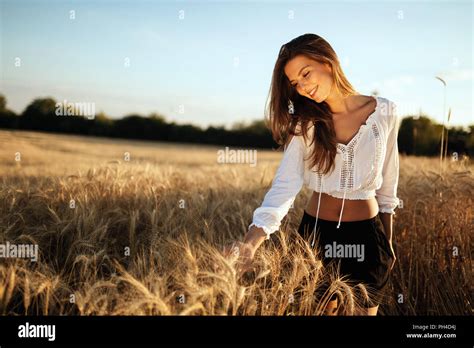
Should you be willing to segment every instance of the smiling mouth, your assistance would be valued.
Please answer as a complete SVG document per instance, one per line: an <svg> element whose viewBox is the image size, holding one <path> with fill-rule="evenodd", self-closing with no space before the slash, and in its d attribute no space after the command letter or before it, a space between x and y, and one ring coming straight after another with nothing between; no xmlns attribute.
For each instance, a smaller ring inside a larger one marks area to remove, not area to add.
<svg viewBox="0 0 474 348"><path fill-rule="evenodd" d="M309 94L312 98L316 92L318 90L319 84L317 87L312 90Z"/></svg>

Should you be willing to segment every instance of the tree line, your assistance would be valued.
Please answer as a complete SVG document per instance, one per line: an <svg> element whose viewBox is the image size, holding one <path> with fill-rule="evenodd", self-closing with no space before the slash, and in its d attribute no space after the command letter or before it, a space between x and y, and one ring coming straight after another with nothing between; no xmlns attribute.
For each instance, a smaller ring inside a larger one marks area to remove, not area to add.
<svg viewBox="0 0 474 348"><path fill-rule="evenodd" d="M26 130L131 139L220 145L247 148L274 148L278 146L274 141L263 119L247 123L235 123L229 130L222 126L210 126L205 129L191 124L177 124L173 122L167 122L163 116L155 113L145 116L134 114L128 115L120 119L111 119L101 112L91 117L74 109L68 115L66 107L58 108L58 103L52 98L38 98L32 101L21 114L17 114L7 108L6 98L0 94L0 128L5 129ZM434 121L426 115L408 115L402 119L398 136L399 152L410 155L439 156L441 140L442 126ZM470 156L474 154L474 124L466 128L460 127L450 127L448 132L447 147L448 157L455 153L459 156L465 155ZM61 115L58 115L58 109L61 109Z"/></svg>

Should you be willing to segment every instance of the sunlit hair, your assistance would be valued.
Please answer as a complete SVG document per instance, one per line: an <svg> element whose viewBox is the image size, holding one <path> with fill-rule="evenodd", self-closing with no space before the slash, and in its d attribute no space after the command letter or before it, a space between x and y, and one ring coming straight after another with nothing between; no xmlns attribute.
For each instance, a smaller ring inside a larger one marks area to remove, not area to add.
<svg viewBox="0 0 474 348"><path fill-rule="evenodd" d="M337 89L344 96L359 94L352 86L347 79L341 68L339 60L334 50L326 40L315 34L308 33L300 36L283 45L280 50L277 60L274 67L269 95L270 99L265 112L266 124L270 128L274 140L281 146L286 146L291 139L290 135L303 135L304 140L312 139L310 146L314 143L313 150L309 155L310 167L325 174L333 169L337 148L337 141L330 109L326 102L318 103L306 97L300 95L290 82L284 71L285 64L299 54L322 63L329 63L332 68L332 74L334 82L333 88ZM312 137L308 136L309 128L314 124ZM301 126L300 130L296 128L299 123Z"/></svg>

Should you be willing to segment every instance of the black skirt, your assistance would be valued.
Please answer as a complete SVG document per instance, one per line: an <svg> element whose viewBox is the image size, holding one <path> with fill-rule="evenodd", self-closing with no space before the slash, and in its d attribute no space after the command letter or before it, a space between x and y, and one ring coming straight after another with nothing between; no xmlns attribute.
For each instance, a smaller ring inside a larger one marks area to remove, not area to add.
<svg viewBox="0 0 474 348"><path fill-rule="evenodd" d="M310 242L316 237L314 247L318 246L321 253L321 258L324 266L333 265L337 266L341 275L352 285L363 283L369 291L369 300L365 302L365 307L372 307L385 302L385 292L390 276L390 268L393 262L393 258L388 239L383 231L383 226L379 220L378 215L370 219L357 221L341 221L339 229L337 227L338 221L331 221L318 218L316 234L312 234L317 217L309 215L305 210L297 233Z"/></svg>

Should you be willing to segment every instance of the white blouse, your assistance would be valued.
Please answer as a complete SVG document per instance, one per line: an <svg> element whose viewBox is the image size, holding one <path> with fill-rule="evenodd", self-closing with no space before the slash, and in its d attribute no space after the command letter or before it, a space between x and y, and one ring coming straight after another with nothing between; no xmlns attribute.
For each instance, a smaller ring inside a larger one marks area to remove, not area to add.
<svg viewBox="0 0 474 348"><path fill-rule="evenodd" d="M385 98L375 96L377 103L375 110L367 119L347 145L338 143L334 170L325 175L319 172L315 173L304 159L311 151L310 145L313 131L310 126L308 133L309 138L306 143L302 136L294 136L286 148L279 167L273 180L271 189L267 192L261 205L253 212L253 220L249 227L254 225L263 229L267 235L266 240L279 229L282 220L292 205L303 184L310 189L319 192L318 210L316 216L315 231L319 214L319 204L322 192L343 199L337 228L339 228L343 212L345 199L354 200L375 197L379 206L379 212L394 214L394 210L400 204L397 195L397 188L399 176L399 157L397 139L400 122L395 103Z"/></svg>

